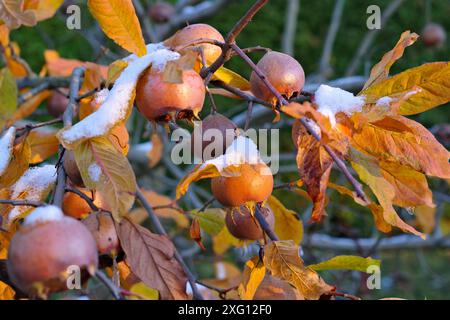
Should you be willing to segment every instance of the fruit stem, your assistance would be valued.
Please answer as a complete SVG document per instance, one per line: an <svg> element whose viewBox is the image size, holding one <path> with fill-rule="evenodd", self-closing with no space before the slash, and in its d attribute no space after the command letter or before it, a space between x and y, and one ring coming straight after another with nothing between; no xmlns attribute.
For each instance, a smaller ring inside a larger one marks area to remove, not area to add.
<svg viewBox="0 0 450 320"><path fill-rule="evenodd" d="M258 203L255 208L255 217L263 230L272 241L279 241L279 238L274 231L267 222L261 212L261 205L262 204Z"/></svg>

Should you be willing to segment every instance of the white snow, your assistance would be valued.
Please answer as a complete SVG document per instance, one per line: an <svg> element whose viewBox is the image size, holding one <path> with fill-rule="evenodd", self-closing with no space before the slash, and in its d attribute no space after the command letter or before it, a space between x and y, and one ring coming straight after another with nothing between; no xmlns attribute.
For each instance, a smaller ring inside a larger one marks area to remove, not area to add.
<svg viewBox="0 0 450 320"><path fill-rule="evenodd" d="M2 175L7 168L11 159L14 144L16 128L14 127L10 127L6 132L0 139L0 176Z"/></svg>
<svg viewBox="0 0 450 320"><path fill-rule="evenodd" d="M162 43L164 42L160 42L158 43L151 43L146 45L147 51L147 55L161 49L169 49ZM130 55L126 57L123 59L122 60L129 63L139 58L136 54L130 54Z"/></svg>
<svg viewBox="0 0 450 320"><path fill-rule="evenodd" d="M219 156L213 159L207 161L203 163L200 169L204 168L208 165L213 164L221 173L227 166L235 166L243 164L252 164L263 163L256 145L252 140L248 138L243 136L238 136L233 142L226 150L225 154Z"/></svg>
<svg viewBox="0 0 450 320"><path fill-rule="evenodd" d="M335 117L337 113L342 112L348 115L350 115L355 112L361 111L365 103L365 98L362 96L355 96L350 92L343 90L339 88L335 88L327 85L321 85L315 93L314 100L318 107L318 112L329 118L330 122L333 127L336 125L336 121Z"/></svg>
<svg viewBox="0 0 450 320"><path fill-rule="evenodd" d="M65 142L69 144L81 139L87 139L104 135L119 122L124 120L129 110L130 100L132 97L138 80L141 73L151 65L158 70L162 70L168 61L176 60L181 56L177 53L166 49L159 49L144 56L131 61L121 74L99 109L88 116L70 128L61 132L60 136ZM104 92L100 94L100 99L107 94Z"/></svg>
<svg viewBox="0 0 450 320"><path fill-rule="evenodd" d="M94 95L94 103L97 104L103 104L107 98L109 94L109 89L105 88L101 90Z"/></svg>
<svg viewBox="0 0 450 320"><path fill-rule="evenodd" d="M390 106L390 105L393 100L393 98L386 96L377 100L376 105L376 107L385 107Z"/></svg>
<svg viewBox="0 0 450 320"><path fill-rule="evenodd" d="M88 173L90 177L94 182L98 182L99 181L102 174L102 170L100 166L96 163L92 163L88 168Z"/></svg>
<svg viewBox="0 0 450 320"><path fill-rule="evenodd" d="M193 294L192 288L190 283L187 280L186 285L186 294L190 296L194 295ZM196 284L197 289L200 291L207 291L210 290L206 287L202 285L198 284Z"/></svg>
<svg viewBox="0 0 450 320"><path fill-rule="evenodd" d="M22 195L26 193L25 199L32 201L42 201L46 193L56 181L56 169L54 165L47 165L40 167L33 167L28 169L11 188L12 191L10 200L19 200ZM12 221L30 208L26 206L16 206L9 212L8 221Z"/></svg>
<svg viewBox="0 0 450 320"><path fill-rule="evenodd" d="M153 148L153 143L151 142L144 142L146 143L141 143L133 146L133 148L137 153L141 153L148 154Z"/></svg>
<svg viewBox="0 0 450 320"><path fill-rule="evenodd" d="M54 221L61 220L64 216L64 215L60 208L56 206L52 205L47 205L49 206L45 206L39 207L32 211L24 220L24 225L31 225L35 224L39 222Z"/></svg>

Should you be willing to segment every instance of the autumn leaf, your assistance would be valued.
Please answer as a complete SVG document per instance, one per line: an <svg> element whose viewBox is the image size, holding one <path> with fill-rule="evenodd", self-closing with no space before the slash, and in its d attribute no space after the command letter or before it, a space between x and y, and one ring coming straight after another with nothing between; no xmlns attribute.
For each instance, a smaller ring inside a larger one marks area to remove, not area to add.
<svg viewBox="0 0 450 320"><path fill-rule="evenodd" d="M214 81L220 81L232 87L237 88L241 90L246 91L250 90L250 82L235 72L224 67L221 67L213 74L212 79Z"/></svg>
<svg viewBox="0 0 450 320"><path fill-rule="evenodd" d="M114 217L118 221L122 217L126 215L134 203L136 190L136 182L133 170L126 157L114 147L110 141L104 137L100 137L87 140L78 145L74 150L76 162L86 187L93 190L97 190L108 203Z"/></svg>
<svg viewBox="0 0 450 320"><path fill-rule="evenodd" d="M385 54L380 62L373 67L371 71L370 76L363 89L363 90L371 86L375 85L388 77L390 69L394 63L402 57L405 49L413 44L417 41L418 37L417 33L411 33L409 30L401 34L400 40L397 43L393 49Z"/></svg>
<svg viewBox="0 0 450 320"><path fill-rule="evenodd" d="M350 149L350 157L352 166L359 176L360 179L369 186L377 198L380 205L383 210L375 214L380 221L375 221L380 230L384 232L389 232L390 230L386 228L386 224L397 227L406 232L409 232L424 238L424 235L416 230L411 226L404 222L398 215L393 207L393 202L396 195L395 189L383 176L377 160L369 155L360 152L354 149Z"/></svg>
<svg viewBox="0 0 450 320"><path fill-rule="evenodd" d="M29 9L33 10L34 13L36 17L37 21L42 21L50 18L54 16L56 12L63 3L65 1L61 0L41 0L37 1L31 0L25 0L24 7L25 10Z"/></svg>
<svg viewBox="0 0 450 320"><path fill-rule="evenodd" d="M368 268L372 266L380 266L381 262L380 260L369 258L371 257L365 258L357 256L337 256L328 260L321 262L317 264L309 265L308 267L316 271L327 270L352 270L364 272L368 273Z"/></svg>
<svg viewBox="0 0 450 320"><path fill-rule="evenodd" d="M300 244L302 240L303 234L303 225L295 212L284 207L284 206L276 197L272 196L267 200L267 204L270 208L274 214L275 218L275 223L274 230L280 239L281 240L293 240L296 244Z"/></svg>
<svg viewBox="0 0 450 320"><path fill-rule="evenodd" d="M147 156L149 160L149 167L152 168L156 166L160 161L163 155L164 147L164 145L160 137L157 133L153 133L150 138L151 142L151 148L149 152L148 151Z"/></svg>
<svg viewBox="0 0 450 320"><path fill-rule="evenodd" d="M53 128L45 127L47 128L40 128L31 130L27 137L27 140L30 147L31 156L30 157L30 164L35 164L40 163L44 161L58 152L59 141L56 136L57 129Z"/></svg>
<svg viewBox="0 0 450 320"><path fill-rule="evenodd" d="M122 72L128 65L127 61L121 60L117 60L110 64L108 68L107 75L106 87L108 87L115 82Z"/></svg>
<svg viewBox="0 0 450 320"><path fill-rule="evenodd" d="M10 31L8 27L4 24L1 24L0 22L0 46L7 47L9 43L9 37Z"/></svg>
<svg viewBox="0 0 450 320"><path fill-rule="evenodd" d="M367 124L353 135L351 143L356 147L383 161L397 163L423 173L430 176L445 178L450 178L449 153L435 138L425 127L414 121L401 116L392 116L373 123Z"/></svg>
<svg viewBox="0 0 450 320"><path fill-rule="evenodd" d="M327 284L324 281L314 270L305 266L303 261L299 255L300 248L292 241L275 241L268 244L265 248L264 263L266 267L271 273L274 276L287 281L291 284L308 300L318 300L322 294L328 293L334 290L334 287Z"/></svg>
<svg viewBox="0 0 450 320"><path fill-rule="evenodd" d="M218 169L212 164L205 165L201 164L195 167L191 172L181 179L176 188L176 199L180 199L184 195L186 194L191 183L195 182L199 180L204 179L216 177L220 176Z"/></svg>
<svg viewBox="0 0 450 320"><path fill-rule="evenodd" d="M375 85L369 87L360 93L366 97L367 103L374 103L379 99L383 97L388 97L402 93L411 92L410 98L401 103L399 110L399 114L404 115L412 115L423 112L446 103L450 102L450 62L434 62L410 69L380 82Z"/></svg>
<svg viewBox="0 0 450 320"><path fill-rule="evenodd" d="M259 286L262 282L264 278L266 273L266 269L263 262L261 261L259 257L253 257L252 259L248 260L245 264L242 283L239 285L238 289L239 295L242 300L252 300Z"/></svg>
<svg viewBox="0 0 450 320"><path fill-rule="evenodd" d="M20 105L12 115L12 116L7 119L7 125L11 125L15 123L17 121L25 118L32 114L39 106L39 105L51 95L51 91L45 90L35 95Z"/></svg>
<svg viewBox="0 0 450 320"><path fill-rule="evenodd" d="M19 78L29 76L29 70L27 67L26 63L20 56L20 49L16 42L12 42L6 47L2 49L3 57L6 63L7 68L11 71L15 78Z"/></svg>
<svg viewBox="0 0 450 320"><path fill-rule="evenodd" d="M3 300L14 300L15 292L10 286L5 283L1 281L0 282L0 301ZM2 245L1 240L0 243L0 268L2 268L2 265L1 265L3 261L6 261L7 257L7 248ZM2 236L0 233L0 241Z"/></svg>
<svg viewBox="0 0 450 320"><path fill-rule="evenodd" d="M413 208L413 211L416 218L416 221L418 225L423 232L427 234L431 234L434 229L436 225L436 207L431 207L424 205Z"/></svg>
<svg viewBox="0 0 450 320"><path fill-rule="evenodd" d="M7 119L11 118L15 111L17 107L17 96L18 92L15 80L12 73L6 68L0 69L0 130L5 124Z"/></svg>
<svg viewBox="0 0 450 320"><path fill-rule="evenodd" d="M27 140L23 137L16 140L12 149L12 153L8 164L4 171L2 170L0 177L0 189L3 188L8 187L15 183L26 171L28 169L31 155L30 147Z"/></svg>
<svg viewBox="0 0 450 320"><path fill-rule="evenodd" d="M213 250L217 255L221 255L225 253L230 247L241 247L245 245L247 243L244 241L240 240L236 238L232 235L231 234L226 227L223 227L222 229L217 235L213 236Z"/></svg>
<svg viewBox="0 0 450 320"><path fill-rule="evenodd" d="M193 210L189 212L191 216L195 217L199 220L200 226L204 231L210 235L217 235L225 226L225 216L226 214L224 210L219 208L209 208L201 212L197 210Z"/></svg>
<svg viewBox="0 0 450 320"><path fill-rule="evenodd" d="M174 257L175 249L172 243L166 236L154 234L147 229L133 223L125 217L117 226L118 235L123 249L126 255L126 260L132 270L145 284L151 288L157 289L162 299L186 299L187 297L185 290L187 279L181 267Z"/></svg>
<svg viewBox="0 0 450 320"><path fill-rule="evenodd" d="M137 18L133 4L131 0L113 0L109 1L95 0L88 0L88 8L100 25L105 34L113 40L119 45L130 52L134 53L138 56L142 56L146 54L146 48L138 18Z"/></svg>

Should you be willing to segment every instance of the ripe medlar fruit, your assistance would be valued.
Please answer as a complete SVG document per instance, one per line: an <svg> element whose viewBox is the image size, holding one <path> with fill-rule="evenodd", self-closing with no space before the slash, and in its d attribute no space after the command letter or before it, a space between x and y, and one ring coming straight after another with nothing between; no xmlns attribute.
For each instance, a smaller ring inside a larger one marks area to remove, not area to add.
<svg viewBox="0 0 450 320"><path fill-rule="evenodd" d="M152 21L156 23L164 23L168 21L175 13L175 9L171 4L164 1L158 1L150 7L149 11L149 15Z"/></svg>
<svg viewBox="0 0 450 320"><path fill-rule="evenodd" d="M266 200L271 194L273 190L273 177L267 165L263 163L259 163L255 164L241 164L239 167L239 175L226 177L223 176L212 178L211 183L212 192L215 198L225 207L238 207L248 202L261 202Z"/></svg>
<svg viewBox="0 0 450 320"><path fill-rule="evenodd" d="M262 282L259 286L254 295L253 300L305 300L298 291L286 281L280 279L276 277L266 274Z"/></svg>
<svg viewBox="0 0 450 320"><path fill-rule="evenodd" d="M435 23L428 23L425 27L422 32L422 39L426 47L438 48L444 45L444 44L446 40L446 32L444 28L439 24Z"/></svg>
<svg viewBox="0 0 450 320"><path fill-rule="evenodd" d="M230 120L226 117L218 113L214 113L207 116L200 124L200 128L194 130L194 132L191 137L191 143L192 149L196 156L204 161L206 161L221 155L225 153L226 149L230 146L234 139L237 126ZM215 146L214 142L217 136L218 134L222 139L222 145L220 146L221 150L213 149L215 150L206 150L209 145L213 144L211 148Z"/></svg>
<svg viewBox="0 0 450 320"><path fill-rule="evenodd" d="M301 93L305 83L305 74L303 69L299 62L287 54L272 51L264 55L257 65L264 74L268 80L281 95L288 99ZM251 90L257 98L276 104L276 98L254 71L252 72L250 80Z"/></svg>
<svg viewBox="0 0 450 320"><path fill-rule="evenodd" d="M186 45L195 41L199 39L209 39L216 40L223 43L225 41L223 37L218 30L211 26L206 24L192 24L178 31L173 37L169 39L169 46L173 47L177 47ZM222 51L220 47L212 44L203 44L199 45L196 45L196 47L202 47L206 60L210 62L210 63L214 61L221 55ZM184 54L187 49L185 50L181 50L180 54Z"/></svg>
<svg viewBox="0 0 450 320"><path fill-rule="evenodd" d="M264 238L264 232L255 217L252 216L248 208L244 206L240 206L242 207L235 209L235 208L228 210L226 216L225 220L227 228L232 235L237 238L243 240L259 240ZM274 215L271 209L267 207L262 207L261 212L266 221L271 228L274 228L275 219Z"/></svg>
<svg viewBox="0 0 450 320"><path fill-rule="evenodd" d="M205 88L203 80L194 70L184 70L182 76L182 83L171 83L163 81L163 74L149 68L142 76L139 81L136 90L136 103L139 110L148 120L156 121L167 120L168 115L173 112L178 113L182 111L192 114L196 116L202 109L205 97Z"/></svg>
<svg viewBox="0 0 450 320"><path fill-rule="evenodd" d="M56 118L61 117L64 112L68 106L69 100L67 97L68 91L69 93L68 89L61 89L61 92L57 91L54 91L48 101L47 100L46 108L50 115L51 115Z"/></svg>
<svg viewBox="0 0 450 320"><path fill-rule="evenodd" d="M65 152L63 166L66 173L71 182L75 185L79 187L85 187L82 177L75 160L74 152L69 150L66 150Z"/></svg>
<svg viewBox="0 0 450 320"><path fill-rule="evenodd" d="M88 203L82 198L78 195L72 192L66 192L63 198L62 209L65 215L70 216L77 219L82 219L89 215L92 211ZM107 210L109 209L102 199L98 192L92 192L88 189L80 188L79 190L87 196L93 199L93 203L98 207Z"/></svg>
<svg viewBox="0 0 450 320"><path fill-rule="evenodd" d="M46 294L67 289L66 278L67 267L77 266L92 273L98 266L98 256L95 241L88 229L80 222L75 219L63 215L59 208L52 206L38 208L27 217L23 226L14 234L9 247L7 263L8 274L14 285L24 292L29 294L40 293ZM37 218L37 213L43 217Z"/></svg>
<svg viewBox="0 0 450 320"><path fill-rule="evenodd" d="M97 249L100 255L117 255L120 249L119 241L113 218L109 212L101 211L90 214L86 219L85 218L82 222L92 234L97 244Z"/></svg>

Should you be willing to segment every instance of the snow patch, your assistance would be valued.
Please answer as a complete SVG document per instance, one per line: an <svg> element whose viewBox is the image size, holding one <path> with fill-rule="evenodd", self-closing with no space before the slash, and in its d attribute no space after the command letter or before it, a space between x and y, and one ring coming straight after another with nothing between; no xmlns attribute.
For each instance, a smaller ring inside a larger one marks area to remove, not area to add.
<svg viewBox="0 0 450 320"><path fill-rule="evenodd" d="M28 169L11 188L12 192L11 196L11 200L19 200L21 195L26 194L26 200L33 201L41 201L44 194L56 181L56 169L54 165L46 165L41 167L33 167ZM10 212L8 216L8 221L12 221L30 208L26 206L15 206Z"/></svg>
<svg viewBox="0 0 450 320"><path fill-rule="evenodd" d="M248 138L243 136L238 136L233 142L226 150L225 154L224 154L213 159L207 161L203 163L200 169L204 168L208 165L212 164L217 168L219 172L222 172L226 167L235 165L235 166L243 164L253 164L264 163L260 156L260 152L258 150L256 144L252 140Z"/></svg>
<svg viewBox="0 0 450 320"><path fill-rule="evenodd" d="M102 174L102 170L100 166L96 163L92 163L88 168L88 173L90 177L94 182L98 182L99 181Z"/></svg>
<svg viewBox="0 0 450 320"><path fill-rule="evenodd" d="M70 128L61 132L61 138L69 144L81 139L87 139L104 135L108 131L125 118L129 110L129 104L134 90L141 74L145 70L151 65L158 70L162 70L168 61L176 60L181 56L177 53L166 49L159 49L144 56L133 60L124 70L116 81L113 87L109 93L104 92L99 95L99 99L106 97L100 108Z"/></svg>
<svg viewBox="0 0 450 320"><path fill-rule="evenodd" d="M61 220L64 216L64 215L60 208L56 206L52 205L47 205L49 206L45 206L39 207L32 211L24 220L24 225L31 225L42 222L50 221L54 221Z"/></svg>
<svg viewBox="0 0 450 320"><path fill-rule="evenodd" d="M393 100L393 98L386 96L377 100L376 105L376 107L386 107L390 106L390 105Z"/></svg>
<svg viewBox="0 0 450 320"><path fill-rule="evenodd" d="M350 92L343 90L339 88L335 88L327 85L321 85L315 93L314 100L318 107L317 111L321 113L325 116L329 118L330 122L333 127L336 125L336 121L335 117L337 113L342 112L350 116L352 113L361 111L365 103L365 98L362 96L355 96Z"/></svg>
<svg viewBox="0 0 450 320"><path fill-rule="evenodd" d="M10 127L6 132L0 139L0 176L4 173L8 166L12 156L13 146L14 146L15 134L16 130L15 127Z"/></svg>

